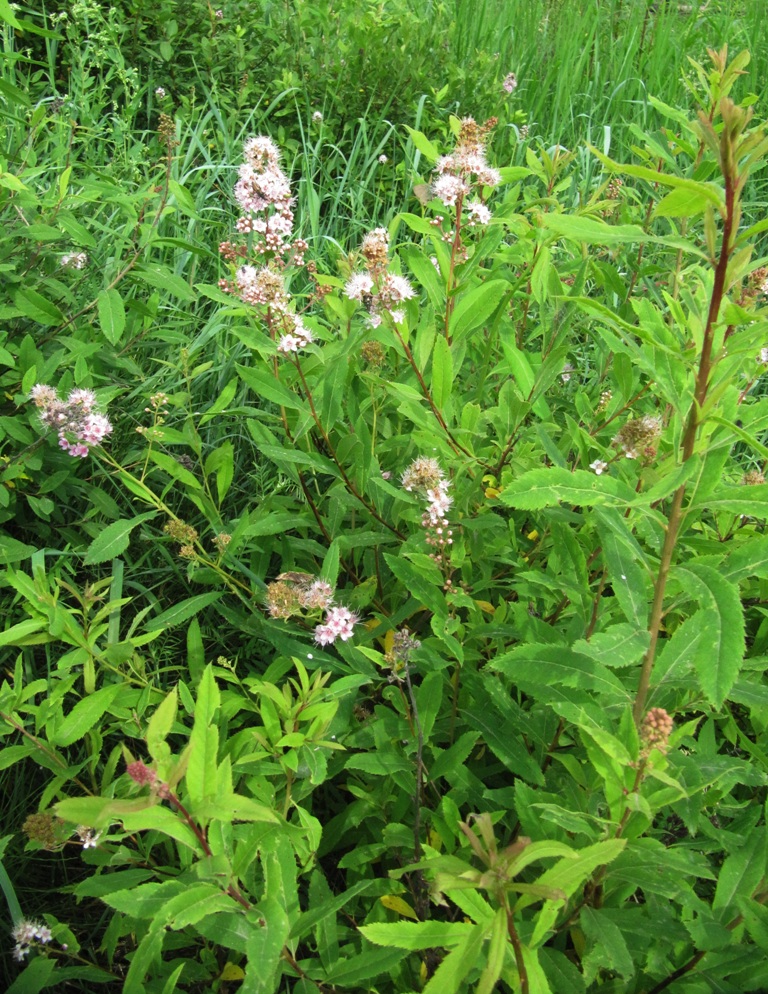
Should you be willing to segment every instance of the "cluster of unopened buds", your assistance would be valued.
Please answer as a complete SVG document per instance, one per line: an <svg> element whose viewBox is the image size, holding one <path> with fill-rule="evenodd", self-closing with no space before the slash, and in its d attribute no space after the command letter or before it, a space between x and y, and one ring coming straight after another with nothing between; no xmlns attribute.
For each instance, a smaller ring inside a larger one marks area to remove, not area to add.
<svg viewBox="0 0 768 994"><path fill-rule="evenodd" d="M345 284L344 293L349 299L359 301L365 305L372 327L378 327L381 323L383 314L388 312L395 323L402 323L405 319L405 313L402 306L405 301L415 297L415 292L409 281L405 277L388 271L389 236L386 228L376 228L365 236L360 249L367 270L354 273Z"/></svg>
<svg viewBox="0 0 768 994"><path fill-rule="evenodd" d="M675 725L672 718L665 709L657 707L649 709L644 718L640 730L641 755L646 758L654 748L662 753L667 753L669 746L669 739Z"/></svg>
<svg viewBox="0 0 768 994"><path fill-rule="evenodd" d="M74 457L86 457L91 446L100 444L113 429L108 419L97 410L95 393L86 389L73 389L65 400L60 399L55 389L47 385L37 384L32 389L30 397L39 411L40 420L44 426L56 432L60 447Z"/></svg>
<svg viewBox="0 0 768 994"><path fill-rule="evenodd" d="M443 569L448 568L448 549L453 543L453 530L449 528L448 513L453 501L448 491L450 483L436 459L429 457L418 457L404 472L401 479L403 488L409 492L418 492L428 503L422 514L422 526L426 533L426 542L433 550L431 557ZM451 580L447 579L445 583L446 589L451 587Z"/></svg>
<svg viewBox="0 0 768 994"><path fill-rule="evenodd" d="M335 604L335 590L327 581L309 574L294 572L286 572L279 575L276 580L267 586L266 597L267 611L271 617L284 619L324 611L324 621L315 627L314 634L315 641L322 646L333 644L336 640L347 641L353 636L355 626L359 621L359 616L343 606Z"/></svg>

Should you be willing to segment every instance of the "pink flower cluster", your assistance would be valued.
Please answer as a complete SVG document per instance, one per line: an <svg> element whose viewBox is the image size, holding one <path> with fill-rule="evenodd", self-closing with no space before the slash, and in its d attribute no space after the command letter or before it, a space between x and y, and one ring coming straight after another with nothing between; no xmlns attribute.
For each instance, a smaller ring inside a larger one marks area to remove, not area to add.
<svg viewBox="0 0 768 994"><path fill-rule="evenodd" d="M37 943L46 944L52 940L52 933L48 927L38 922L22 918L14 927L11 934L16 944L13 953L14 959L21 961L27 956L32 945Z"/></svg>
<svg viewBox="0 0 768 994"><path fill-rule="evenodd" d="M317 643L322 646L334 643L337 638L347 642L353 635L354 625L359 622L359 617L347 608L340 606L333 606L326 611L325 623L316 627L314 636Z"/></svg>
<svg viewBox="0 0 768 994"><path fill-rule="evenodd" d="M448 567L447 548L453 544L453 531L448 526L448 512L454 501L448 492L450 484L437 460L430 457L418 457L406 470L402 476L402 484L405 490L410 492L415 491L423 495L428 504L422 515L422 526L426 533L427 544L433 548L432 558L443 568ZM446 588L450 586L450 580L446 580Z"/></svg>
<svg viewBox="0 0 768 994"><path fill-rule="evenodd" d="M389 235L385 228L377 228L367 234L360 249L366 264L366 271L361 271L352 275L345 285L344 293L349 299L363 302L367 308L372 326L377 327L382 323L382 313L389 313L395 323L402 323L405 319L405 313L401 306L403 302L414 297L415 292L409 281L403 276L388 272Z"/></svg>
<svg viewBox="0 0 768 994"><path fill-rule="evenodd" d="M359 616L345 607L334 604L335 591L327 581L309 574L293 572L279 574L276 580L267 586L266 597L267 610L271 617L287 619L296 615L302 615L306 612L325 611L324 623L315 626L314 639L321 646L332 644L338 638L345 642L352 637L354 627L359 621Z"/></svg>
<svg viewBox="0 0 768 994"><path fill-rule="evenodd" d="M84 458L88 453L90 446L101 444L102 440L114 430L108 419L96 410L96 396L92 391L85 389L73 389L65 401L60 399L55 389L47 385L37 384L32 389L30 397L40 412L41 422L47 427L56 431L60 447L74 457Z"/></svg>
<svg viewBox="0 0 768 994"><path fill-rule="evenodd" d="M455 206L469 194L473 186L484 187L493 187L501 182L501 174L489 165L486 159L486 145L491 128L497 123L494 119L479 126L472 117L463 118L454 151L449 155L443 156L437 161L435 169L438 174L432 185L432 194L448 206ZM485 223L490 219L490 213L481 211L475 219ZM485 206L478 200L474 209L477 214L477 206Z"/></svg>
<svg viewBox="0 0 768 994"><path fill-rule="evenodd" d="M502 86L505 92L511 94L517 88L518 82L515 73L509 73L504 80Z"/></svg>
<svg viewBox="0 0 768 994"><path fill-rule="evenodd" d="M290 308L291 297L286 287L284 271L287 266L303 266L307 243L302 239L293 237L293 200L288 179L279 164L280 151L272 140L266 136L249 137L244 146L245 161L240 167L234 194L242 212L237 222L237 232L249 239L249 246L225 241L218 247L222 257L230 263L242 262L249 252L255 253L257 265L243 262L234 272L233 278L219 280L220 289L237 296L247 304L266 308L268 325L279 352L285 355L298 352L312 341L312 334L302 321Z"/></svg>

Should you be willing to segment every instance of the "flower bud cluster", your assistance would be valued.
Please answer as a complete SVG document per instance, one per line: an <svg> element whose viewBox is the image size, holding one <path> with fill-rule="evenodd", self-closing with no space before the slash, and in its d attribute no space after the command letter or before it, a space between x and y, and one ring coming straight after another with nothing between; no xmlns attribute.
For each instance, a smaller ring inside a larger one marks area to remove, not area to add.
<svg viewBox="0 0 768 994"><path fill-rule="evenodd" d="M663 753L667 753L669 746L669 738L675 725L672 718L665 709L657 707L649 709L644 718L640 729L641 755L647 757L654 748Z"/></svg>
<svg viewBox="0 0 768 994"><path fill-rule="evenodd" d="M371 325L376 328L382 323L382 313L389 313L396 323L402 323L405 319L405 314L401 306L403 302L414 297L415 293L409 281L403 276L388 272L389 235L385 228L377 228L366 235L361 246L361 253L365 261L366 271L357 272L350 277L345 286L344 293L349 299L363 302L370 316Z"/></svg>
<svg viewBox="0 0 768 994"><path fill-rule="evenodd" d="M172 539L178 543L180 547L178 553L181 558L190 559L196 558L197 552L195 546L199 538L197 530L180 519L172 519L165 524L163 531Z"/></svg>
<svg viewBox="0 0 768 994"><path fill-rule="evenodd" d="M60 447L74 457L84 458L88 454L90 446L100 444L113 429L109 420L96 409L96 396L92 391L84 389L73 389L65 401L60 399L55 389L47 385L37 384L32 389L30 397L40 412L40 421L48 428L56 431Z"/></svg>

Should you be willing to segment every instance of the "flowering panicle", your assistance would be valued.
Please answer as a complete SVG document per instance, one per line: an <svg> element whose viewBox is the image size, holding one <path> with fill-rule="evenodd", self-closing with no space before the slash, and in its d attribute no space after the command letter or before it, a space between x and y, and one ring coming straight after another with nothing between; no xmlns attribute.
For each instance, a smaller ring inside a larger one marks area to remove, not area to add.
<svg viewBox="0 0 768 994"><path fill-rule="evenodd" d="M509 94L513 93L518 86L518 82L515 73L510 72L505 78L502 85L504 91Z"/></svg>
<svg viewBox="0 0 768 994"><path fill-rule="evenodd" d="M359 621L359 616L345 607L334 604L335 591L327 581L309 574L294 572L287 572L279 575L276 580L267 586L266 599L267 611L271 617L284 619L319 612L325 612L324 622L315 626L314 637L316 642L322 646L332 644L338 638L345 642L352 637L354 627Z"/></svg>
<svg viewBox="0 0 768 994"><path fill-rule="evenodd" d="M267 308L267 321L279 352L285 355L296 353L312 341L312 334L299 316L291 310L291 297L286 287L284 270L289 266L303 266L307 243L293 234L294 221L293 202L289 181L279 164L280 151L272 140L264 135L248 138L244 146L244 163L240 166L234 196L242 212L236 224L238 233L248 239L248 245L225 241L218 246L222 258L233 265L233 277L218 282L221 289L238 297L246 303ZM246 262L250 250L257 264Z"/></svg>
<svg viewBox="0 0 768 994"><path fill-rule="evenodd" d="M60 263L63 268L81 270L87 265L88 257L85 252L76 252L63 255L61 258Z"/></svg>
<svg viewBox="0 0 768 994"><path fill-rule="evenodd" d="M66 400L61 400L54 388L43 384L37 384L31 389L30 398L39 410L42 424L57 433L60 447L74 457L86 457L90 446L101 444L103 440L113 429L109 420L96 409L96 396L92 391L85 389L73 389Z"/></svg>
<svg viewBox="0 0 768 994"><path fill-rule="evenodd" d="M501 182L501 174L489 165L486 158L486 145L491 131L496 124L496 119L492 118L481 125L477 124L472 117L463 118L454 151L450 155L442 156L436 163L437 178L432 185L432 194L448 206L452 206L469 193L473 186L481 187L495 187Z"/></svg>
<svg viewBox="0 0 768 994"><path fill-rule="evenodd" d="M90 827L83 825L79 825L76 829L76 833L82 845L83 850L91 848L96 848L103 833Z"/></svg>
<svg viewBox="0 0 768 994"><path fill-rule="evenodd" d="M428 502L422 516L422 526L425 530L427 544L433 548L432 559L443 568L448 567L447 549L453 542L453 531L448 526L447 516L453 500L448 491L450 483L436 459L429 457L419 457L406 469L401 478L403 488L409 492L416 491ZM449 578L446 582L446 588L450 588L451 582Z"/></svg>
<svg viewBox="0 0 768 994"><path fill-rule="evenodd" d="M314 638L319 645L324 646L331 644L338 638L345 642L353 636L354 625L359 622L359 617L342 606L330 607L326 613L324 624L318 625L315 630Z"/></svg>
<svg viewBox="0 0 768 994"><path fill-rule="evenodd" d="M13 928L11 934L16 944L13 954L15 960L22 961L28 954L32 946L38 944L48 944L52 939L52 934L50 929L42 923L27 919L21 919Z"/></svg>
<svg viewBox="0 0 768 994"><path fill-rule="evenodd" d="M414 297L415 293L410 283L405 277L387 271L389 240L388 232L383 228L377 228L367 234L362 243L360 251L365 261L366 271L360 271L353 274L346 283L344 293L349 299L363 302L369 314L372 326L376 327L381 324L383 312L389 313L396 323L402 323L406 316L401 306L403 302Z"/></svg>

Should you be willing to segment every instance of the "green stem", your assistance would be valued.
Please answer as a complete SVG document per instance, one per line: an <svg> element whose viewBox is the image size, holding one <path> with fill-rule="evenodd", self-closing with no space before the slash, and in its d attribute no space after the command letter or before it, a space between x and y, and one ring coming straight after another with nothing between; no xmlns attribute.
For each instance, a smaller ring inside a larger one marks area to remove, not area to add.
<svg viewBox="0 0 768 994"><path fill-rule="evenodd" d="M724 296L728 264L731 252L736 208L736 186L731 171L727 167L724 172L725 186L725 214L720 255L717 263L692 403L688 415L682 446L682 464L692 457L707 395L713 359L712 354L715 328ZM633 711L636 724L640 724L644 714L662 621L665 592L675 548L684 516L683 504L687 487L683 483L675 493L670 511L656 580L649 624L650 644L643 661Z"/></svg>

